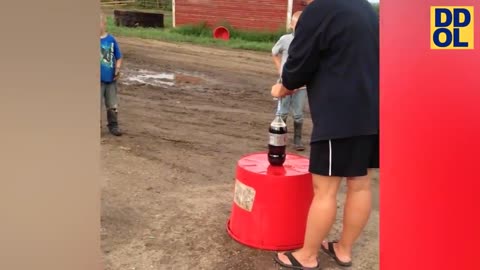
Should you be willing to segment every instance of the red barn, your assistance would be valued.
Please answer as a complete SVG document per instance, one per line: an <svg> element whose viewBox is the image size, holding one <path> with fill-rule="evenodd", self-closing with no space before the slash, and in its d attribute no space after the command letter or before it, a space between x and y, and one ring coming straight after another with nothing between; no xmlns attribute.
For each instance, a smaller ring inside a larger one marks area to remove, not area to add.
<svg viewBox="0 0 480 270"><path fill-rule="evenodd" d="M304 8L304 0L172 0L173 12L173 26L189 25L193 25L205 22L212 27L223 22L228 22L233 28L244 30L263 30L274 31L283 30L288 26L293 13Z"/></svg>

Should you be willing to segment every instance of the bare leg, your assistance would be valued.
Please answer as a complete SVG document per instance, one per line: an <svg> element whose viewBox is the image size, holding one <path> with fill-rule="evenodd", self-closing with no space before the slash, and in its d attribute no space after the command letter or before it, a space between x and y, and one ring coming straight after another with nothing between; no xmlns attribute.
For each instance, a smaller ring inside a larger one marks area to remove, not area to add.
<svg viewBox="0 0 480 270"><path fill-rule="evenodd" d="M317 175L313 174L314 197L309 211L306 229L304 245L301 249L293 253L294 257L305 267L314 267L318 265L317 256L323 240L329 232L335 220L336 214L336 196L341 181L341 177L330 177ZM284 254L278 254L280 260L287 264L291 264L288 259Z"/></svg>
<svg viewBox="0 0 480 270"><path fill-rule="evenodd" d="M371 212L372 196L371 186L372 170L369 170L368 175L360 177L349 178L347 179L348 189L346 200L344 208L343 229L341 237L338 244L334 244L334 248L338 259L344 262L348 262L351 261L353 245L360 235L368 221ZM327 243L324 242L323 246L327 247Z"/></svg>

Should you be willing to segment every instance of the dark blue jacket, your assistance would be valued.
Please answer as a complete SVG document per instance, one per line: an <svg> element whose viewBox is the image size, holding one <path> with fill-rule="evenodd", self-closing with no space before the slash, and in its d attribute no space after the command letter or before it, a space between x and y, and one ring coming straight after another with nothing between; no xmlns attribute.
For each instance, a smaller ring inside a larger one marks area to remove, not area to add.
<svg viewBox="0 0 480 270"><path fill-rule="evenodd" d="M316 0L306 7L299 20L295 32L295 36L289 48L289 57L284 66L282 77L283 85L290 90L307 85L309 104L313 123L312 142L331 139L357 136L378 134L379 128L379 18L370 3L365 0Z"/></svg>

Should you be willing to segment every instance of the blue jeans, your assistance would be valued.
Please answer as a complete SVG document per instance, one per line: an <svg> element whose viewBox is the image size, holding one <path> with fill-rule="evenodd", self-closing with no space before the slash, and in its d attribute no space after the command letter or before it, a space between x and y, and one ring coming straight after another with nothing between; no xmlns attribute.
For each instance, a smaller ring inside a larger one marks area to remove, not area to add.
<svg viewBox="0 0 480 270"><path fill-rule="evenodd" d="M282 97L279 101L276 114L277 116L286 117L289 113L291 108L293 114L293 118L295 122L303 122L303 116L305 104L307 93L305 87L294 94L288 96Z"/></svg>

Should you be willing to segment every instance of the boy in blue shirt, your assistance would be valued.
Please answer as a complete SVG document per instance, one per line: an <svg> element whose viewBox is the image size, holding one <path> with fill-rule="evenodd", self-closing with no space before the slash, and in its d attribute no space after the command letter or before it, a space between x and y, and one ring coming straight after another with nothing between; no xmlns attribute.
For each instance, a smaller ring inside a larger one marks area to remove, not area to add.
<svg viewBox="0 0 480 270"><path fill-rule="evenodd" d="M122 55L118 43L114 37L106 32L106 19L105 15L101 14L100 31L100 61L101 83L101 99L105 102L105 106L107 111L107 116L108 126L110 133L116 136L121 136L122 134L118 125L118 113L117 84L116 82L120 74L120 70L122 63Z"/></svg>

